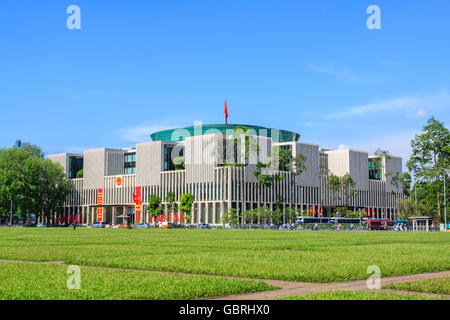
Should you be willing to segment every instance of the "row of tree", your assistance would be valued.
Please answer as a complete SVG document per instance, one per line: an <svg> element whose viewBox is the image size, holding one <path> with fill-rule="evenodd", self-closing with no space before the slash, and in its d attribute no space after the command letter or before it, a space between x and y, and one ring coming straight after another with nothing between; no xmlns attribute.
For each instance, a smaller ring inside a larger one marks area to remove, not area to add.
<svg viewBox="0 0 450 320"><path fill-rule="evenodd" d="M194 197L191 193L182 194L180 197L180 204L177 203L175 193L173 192L168 192L166 199L166 207L167 212L172 213L176 213L180 212L184 216L183 221L190 221L191 217L190 213L192 209L192 205L194 201ZM151 218L156 222L157 217L164 213L163 212L162 201L160 197L152 193L149 198L149 203L146 207L148 213Z"/></svg>
<svg viewBox="0 0 450 320"><path fill-rule="evenodd" d="M431 116L423 128L421 133L415 135L411 142L412 153L406 165L409 171L403 175L401 183L404 188L404 192L411 197L398 202L398 207L405 218L415 215L431 217L441 222L445 219L442 213L442 208L449 203L450 197L448 191L445 198L441 196L444 194L444 184L448 187L449 183L450 165L450 131L443 123ZM412 180L414 182L411 188Z"/></svg>
<svg viewBox="0 0 450 320"><path fill-rule="evenodd" d="M44 159L44 155L39 147L32 145L27 145L20 149L15 147L8 149L0 149L0 215L10 215L10 222L15 214L22 219L29 213L33 213L38 217L43 216L50 217L62 207L68 196L72 186L70 182L66 180L65 172L61 166L47 159Z"/></svg>

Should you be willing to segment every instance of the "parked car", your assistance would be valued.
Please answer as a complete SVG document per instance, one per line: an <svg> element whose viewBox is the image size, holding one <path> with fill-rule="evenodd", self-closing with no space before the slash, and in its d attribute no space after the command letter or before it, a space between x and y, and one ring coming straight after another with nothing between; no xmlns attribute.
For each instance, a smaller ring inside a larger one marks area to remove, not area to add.
<svg viewBox="0 0 450 320"><path fill-rule="evenodd" d="M151 225L148 223L141 223L137 225L136 224L136 228L151 228Z"/></svg>
<svg viewBox="0 0 450 320"><path fill-rule="evenodd" d="M23 227L37 227L37 224L35 223L32 223L28 224L24 224Z"/></svg>
<svg viewBox="0 0 450 320"><path fill-rule="evenodd" d="M197 229L211 229L211 226L210 228L209 224L198 224L197 227Z"/></svg>
<svg viewBox="0 0 450 320"><path fill-rule="evenodd" d="M112 227L112 229L117 229L128 228L128 225L126 224L113 224Z"/></svg>
<svg viewBox="0 0 450 320"><path fill-rule="evenodd" d="M106 227L106 223L102 222L98 222L93 224L92 223L92 228L104 228Z"/></svg>
<svg viewBox="0 0 450 320"><path fill-rule="evenodd" d="M164 229L168 229L173 228L173 224L168 222L163 222L159 223L159 228Z"/></svg>

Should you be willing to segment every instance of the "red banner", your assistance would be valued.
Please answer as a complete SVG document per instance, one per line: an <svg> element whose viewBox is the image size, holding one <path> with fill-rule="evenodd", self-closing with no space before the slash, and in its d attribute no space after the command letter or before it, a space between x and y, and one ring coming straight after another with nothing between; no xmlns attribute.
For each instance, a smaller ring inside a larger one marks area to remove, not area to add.
<svg viewBox="0 0 450 320"><path fill-rule="evenodd" d="M102 222L103 220L103 211L101 205L103 205L103 189L98 189L98 201L97 203L100 207L97 208L97 220L98 222Z"/></svg>
<svg viewBox="0 0 450 320"><path fill-rule="evenodd" d="M137 186L136 189L136 193L133 193L133 200L135 204L135 222L139 223L141 222L141 218L142 204L141 186Z"/></svg>

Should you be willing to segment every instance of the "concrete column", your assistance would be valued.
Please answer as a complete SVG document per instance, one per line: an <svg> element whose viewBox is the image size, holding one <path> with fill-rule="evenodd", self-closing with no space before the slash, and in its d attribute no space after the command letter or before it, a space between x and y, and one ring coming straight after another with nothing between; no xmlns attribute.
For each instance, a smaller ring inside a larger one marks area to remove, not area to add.
<svg viewBox="0 0 450 320"><path fill-rule="evenodd" d="M117 214L116 210L117 211L115 206L113 206L112 209L112 215L111 220L112 224L116 224L116 218Z"/></svg>
<svg viewBox="0 0 450 320"><path fill-rule="evenodd" d="M220 204L220 206L219 211L220 209L219 216L219 221L216 222L219 223L220 223L221 219L222 220L224 212L225 212L224 207L225 207L225 203L223 200Z"/></svg>

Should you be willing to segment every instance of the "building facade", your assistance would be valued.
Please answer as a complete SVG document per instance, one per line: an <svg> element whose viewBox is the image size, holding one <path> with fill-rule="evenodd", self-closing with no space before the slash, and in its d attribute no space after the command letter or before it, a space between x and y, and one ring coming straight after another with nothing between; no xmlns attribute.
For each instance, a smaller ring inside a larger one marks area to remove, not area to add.
<svg viewBox="0 0 450 320"><path fill-rule="evenodd" d="M393 177L402 174L402 159L394 156L379 158L366 152L347 149L331 150L320 149L318 145L300 142L298 134L290 131L246 125L202 125L198 123L194 126L156 132L151 135L153 141L137 144L135 148L119 149L106 148L87 150L82 154L57 154L47 157L62 166L73 186L65 206L57 213L58 221L67 221L67 217L76 216L85 223L93 223L100 219L107 223L121 223L121 217L128 216L134 222L152 222L144 209L152 193L162 198L164 208L168 192L174 192L178 202L182 194L191 193L194 197L191 223L220 224L223 214L232 207L239 212L263 206L270 208L281 198L283 207L296 207L300 215L331 216L333 207L343 206L355 211L361 209L367 212L372 218L395 219L397 214L396 201L405 198L400 187L395 185ZM273 147L280 147L294 157L301 154L305 156L305 170L299 175L294 174L289 166L277 165L273 172L283 173L284 178L275 180L270 188L259 184L254 174L258 163L267 163ZM339 178L349 173L355 184L351 195L343 190L330 190L328 182L331 173ZM139 195L143 205L142 215L135 215L136 204L133 195ZM168 214L165 219L176 222L182 221L180 213ZM83 178L76 178L77 172L83 168Z"/></svg>

